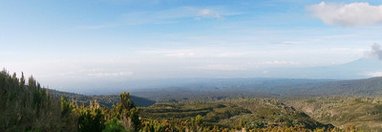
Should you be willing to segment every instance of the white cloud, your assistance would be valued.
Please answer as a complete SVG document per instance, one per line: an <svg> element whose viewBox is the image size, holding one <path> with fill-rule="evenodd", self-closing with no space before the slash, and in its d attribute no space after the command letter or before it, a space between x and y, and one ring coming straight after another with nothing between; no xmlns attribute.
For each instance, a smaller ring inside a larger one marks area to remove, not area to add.
<svg viewBox="0 0 382 132"><path fill-rule="evenodd" d="M368 77L382 77L382 72L370 72L366 74Z"/></svg>
<svg viewBox="0 0 382 132"><path fill-rule="evenodd" d="M179 22L185 19L192 19L199 20L203 18L210 18L215 19L222 18L228 16L239 15L240 13L231 12L221 8L210 7L206 8L194 7L178 7L176 8L167 9L163 10L147 11L134 11L123 14L118 18L115 18L115 20L102 24L95 24L77 26L76 28L83 29L96 29L111 28L115 28L121 26L129 26L149 24L170 24Z"/></svg>
<svg viewBox="0 0 382 132"><path fill-rule="evenodd" d="M139 53L149 55L154 55L158 57L160 56L165 57L182 59L191 58L201 58L199 59L208 58L235 58L244 57L249 55L252 53L249 51L242 51L242 49L231 49L215 47L195 47L191 48L184 48L164 49L148 49L140 51L137 52Z"/></svg>
<svg viewBox="0 0 382 132"><path fill-rule="evenodd" d="M370 5L369 3L365 2L357 2L346 4L335 4L331 3L321 2L321 3L313 5L309 8L315 16L322 20L325 23L330 25L351 26L365 26L370 25L381 24L382 22L382 5Z"/></svg>
<svg viewBox="0 0 382 132"><path fill-rule="evenodd" d="M195 69L203 70L214 71L241 71L248 70L241 65L237 65L223 64L208 64L210 65L205 65L196 67Z"/></svg>
<svg viewBox="0 0 382 132"><path fill-rule="evenodd" d="M292 61L284 61L280 60L282 61L278 60L275 60L271 61L266 61L259 64L268 65L280 65L284 66L293 65L299 65L300 63Z"/></svg>
<svg viewBox="0 0 382 132"><path fill-rule="evenodd" d="M82 29L95 30L107 28L112 28L120 26L119 24L102 24L98 25L81 25L76 27L76 29Z"/></svg>
<svg viewBox="0 0 382 132"><path fill-rule="evenodd" d="M216 11L211 9L199 9L197 12L197 16L204 17L219 18L223 17Z"/></svg>
<svg viewBox="0 0 382 132"><path fill-rule="evenodd" d="M173 57L185 58L188 57L194 57L197 55L193 52L189 52L185 51L187 52L181 52L169 53L164 56Z"/></svg>
<svg viewBox="0 0 382 132"><path fill-rule="evenodd" d="M131 76L134 74L131 72L99 72L95 73L91 73L87 74L88 76L95 77L118 77L127 76Z"/></svg>
<svg viewBox="0 0 382 132"><path fill-rule="evenodd" d="M143 18L140 16L145 16L142 21L158 22L162 23L163 22L172 22L177 21L181 19L194 18L221 18L225 16L236 15L238 15L233 13L228 13L226 10L218 8L210 7L206 8L192 7L177 7L179 8L174 8L165 10L153 11L143 12L139 12L127 14L125 15L129 20Z"/></svg>

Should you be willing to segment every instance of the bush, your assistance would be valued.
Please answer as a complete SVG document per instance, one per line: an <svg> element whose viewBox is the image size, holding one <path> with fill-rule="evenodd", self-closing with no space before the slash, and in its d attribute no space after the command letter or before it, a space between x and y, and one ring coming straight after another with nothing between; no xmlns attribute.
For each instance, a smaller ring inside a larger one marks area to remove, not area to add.
<svg viewBox="0 0 382 132"><path fill-rule="evenodd" d="M121 122L122 121L120 121L115 118L112 119L106 122L105 127L105 129L101 132L126 132L126 131Z"/></svg>

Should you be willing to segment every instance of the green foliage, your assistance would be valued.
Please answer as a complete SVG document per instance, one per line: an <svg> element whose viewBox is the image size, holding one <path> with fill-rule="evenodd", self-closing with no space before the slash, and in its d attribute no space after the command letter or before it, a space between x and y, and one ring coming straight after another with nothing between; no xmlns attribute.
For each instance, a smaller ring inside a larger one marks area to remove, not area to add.
<svg viewBox="0 0 382 132"><path fill-rule="evenodd" d="M110 114L111 117L122 121L122 124L126 129L135 131L139 130L141 122L139 116L139 111L135 106L129 94L124 92L120 95L120 102L114 106L113 107Z"/></svg>
<svg viewBox="0 0 382 132"><path fill-rule="evenodd" d="M61 105L61 114L62 118L63 116L67 116L73 109L73 106L72 106L70 101L68 101L67 97L61 96L60 105L61 103L60 107Z"/></svg>
<svg viewBox="0 0 382 132"><path fill-rule="evenodd" d="M6 71L4 70L0 72L0 105L3 107L0 107L0 131L29 131L27 130L36 131L51 131L59 129L59 130L68 131L73 130L71 126L68 122L63 121L61 117L61 112L59 104L59 100L53 98L46 93L45 89L41 87L33 77L30 77L28 81L28 85L25 85L25 78L23 72L20 79L18 79L15 73L11 75Z"/></svg>
<svg viewBox="0 0 382 132"><path fill-rule="evenodd" d="M123 92L120 96L121 101L120 102L120 103L123 107L125 109L128 111L133 108L135 108L135 106L132 100L131 99L130 94L125 92Z"/></svg>
<svg viewBox="0 0 382 132"><path fill-rule="evenodd" d="M105 129L101 132L126 132L125 128L123 126L121 121L115 118L114 118L110 120L105 123Z"/></svg>
<svg viewBox="0 0 382 132"><path fill-rule="evenodd" d="M197 115L194 119L194 123L199 126L200 125L203 123L203 116L199 115Z"/></svg>
<svg viewBox="0 0 382 132"><path fill-rule="evenodd" d="M98 103L94 101L94 102L90 103L92 104L88 107L81 107L79 111L78 128L79 131L82 132L101 132L105 127L104 123L105 123L104 115Z"/></svg>

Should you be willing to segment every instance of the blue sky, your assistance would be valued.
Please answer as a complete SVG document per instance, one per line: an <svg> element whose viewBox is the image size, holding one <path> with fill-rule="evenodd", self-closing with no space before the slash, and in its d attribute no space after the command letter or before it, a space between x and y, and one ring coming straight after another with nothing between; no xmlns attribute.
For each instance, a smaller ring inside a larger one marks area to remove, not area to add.
<svg viewBox="0 0 382 132"><path fill-rule="evenodd" d="M0 66L14 72L24 72L34 75L45 84L53 87L62 88L68 82L78 83L85 82L95 82L100 80L115 81L156 78L219 77L259 77L263 75L248 75L249 73L267 68L308 67L323 66L344 63L365 57L372 44L382 42L380 35L382 30L382 9L380 1L329 1L271 0L263 1L234 0L203 1L187 0L183 1L177 0L67 0L63 1L53 0L0 0ZM357 8L362 9L359 13L353 11Z"/></svg>

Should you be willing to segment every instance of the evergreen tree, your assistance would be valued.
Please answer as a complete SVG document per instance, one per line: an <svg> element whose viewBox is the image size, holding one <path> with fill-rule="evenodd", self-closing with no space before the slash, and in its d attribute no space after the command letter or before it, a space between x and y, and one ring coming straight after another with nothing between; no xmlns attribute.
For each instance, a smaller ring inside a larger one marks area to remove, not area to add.
<svg viewBox="0 0 382 132"><path fill-rule="evenodd" d="M20 79L20 84L19 84L21 88L24 88L25 83L25 79L23 71Z"/></svg>

